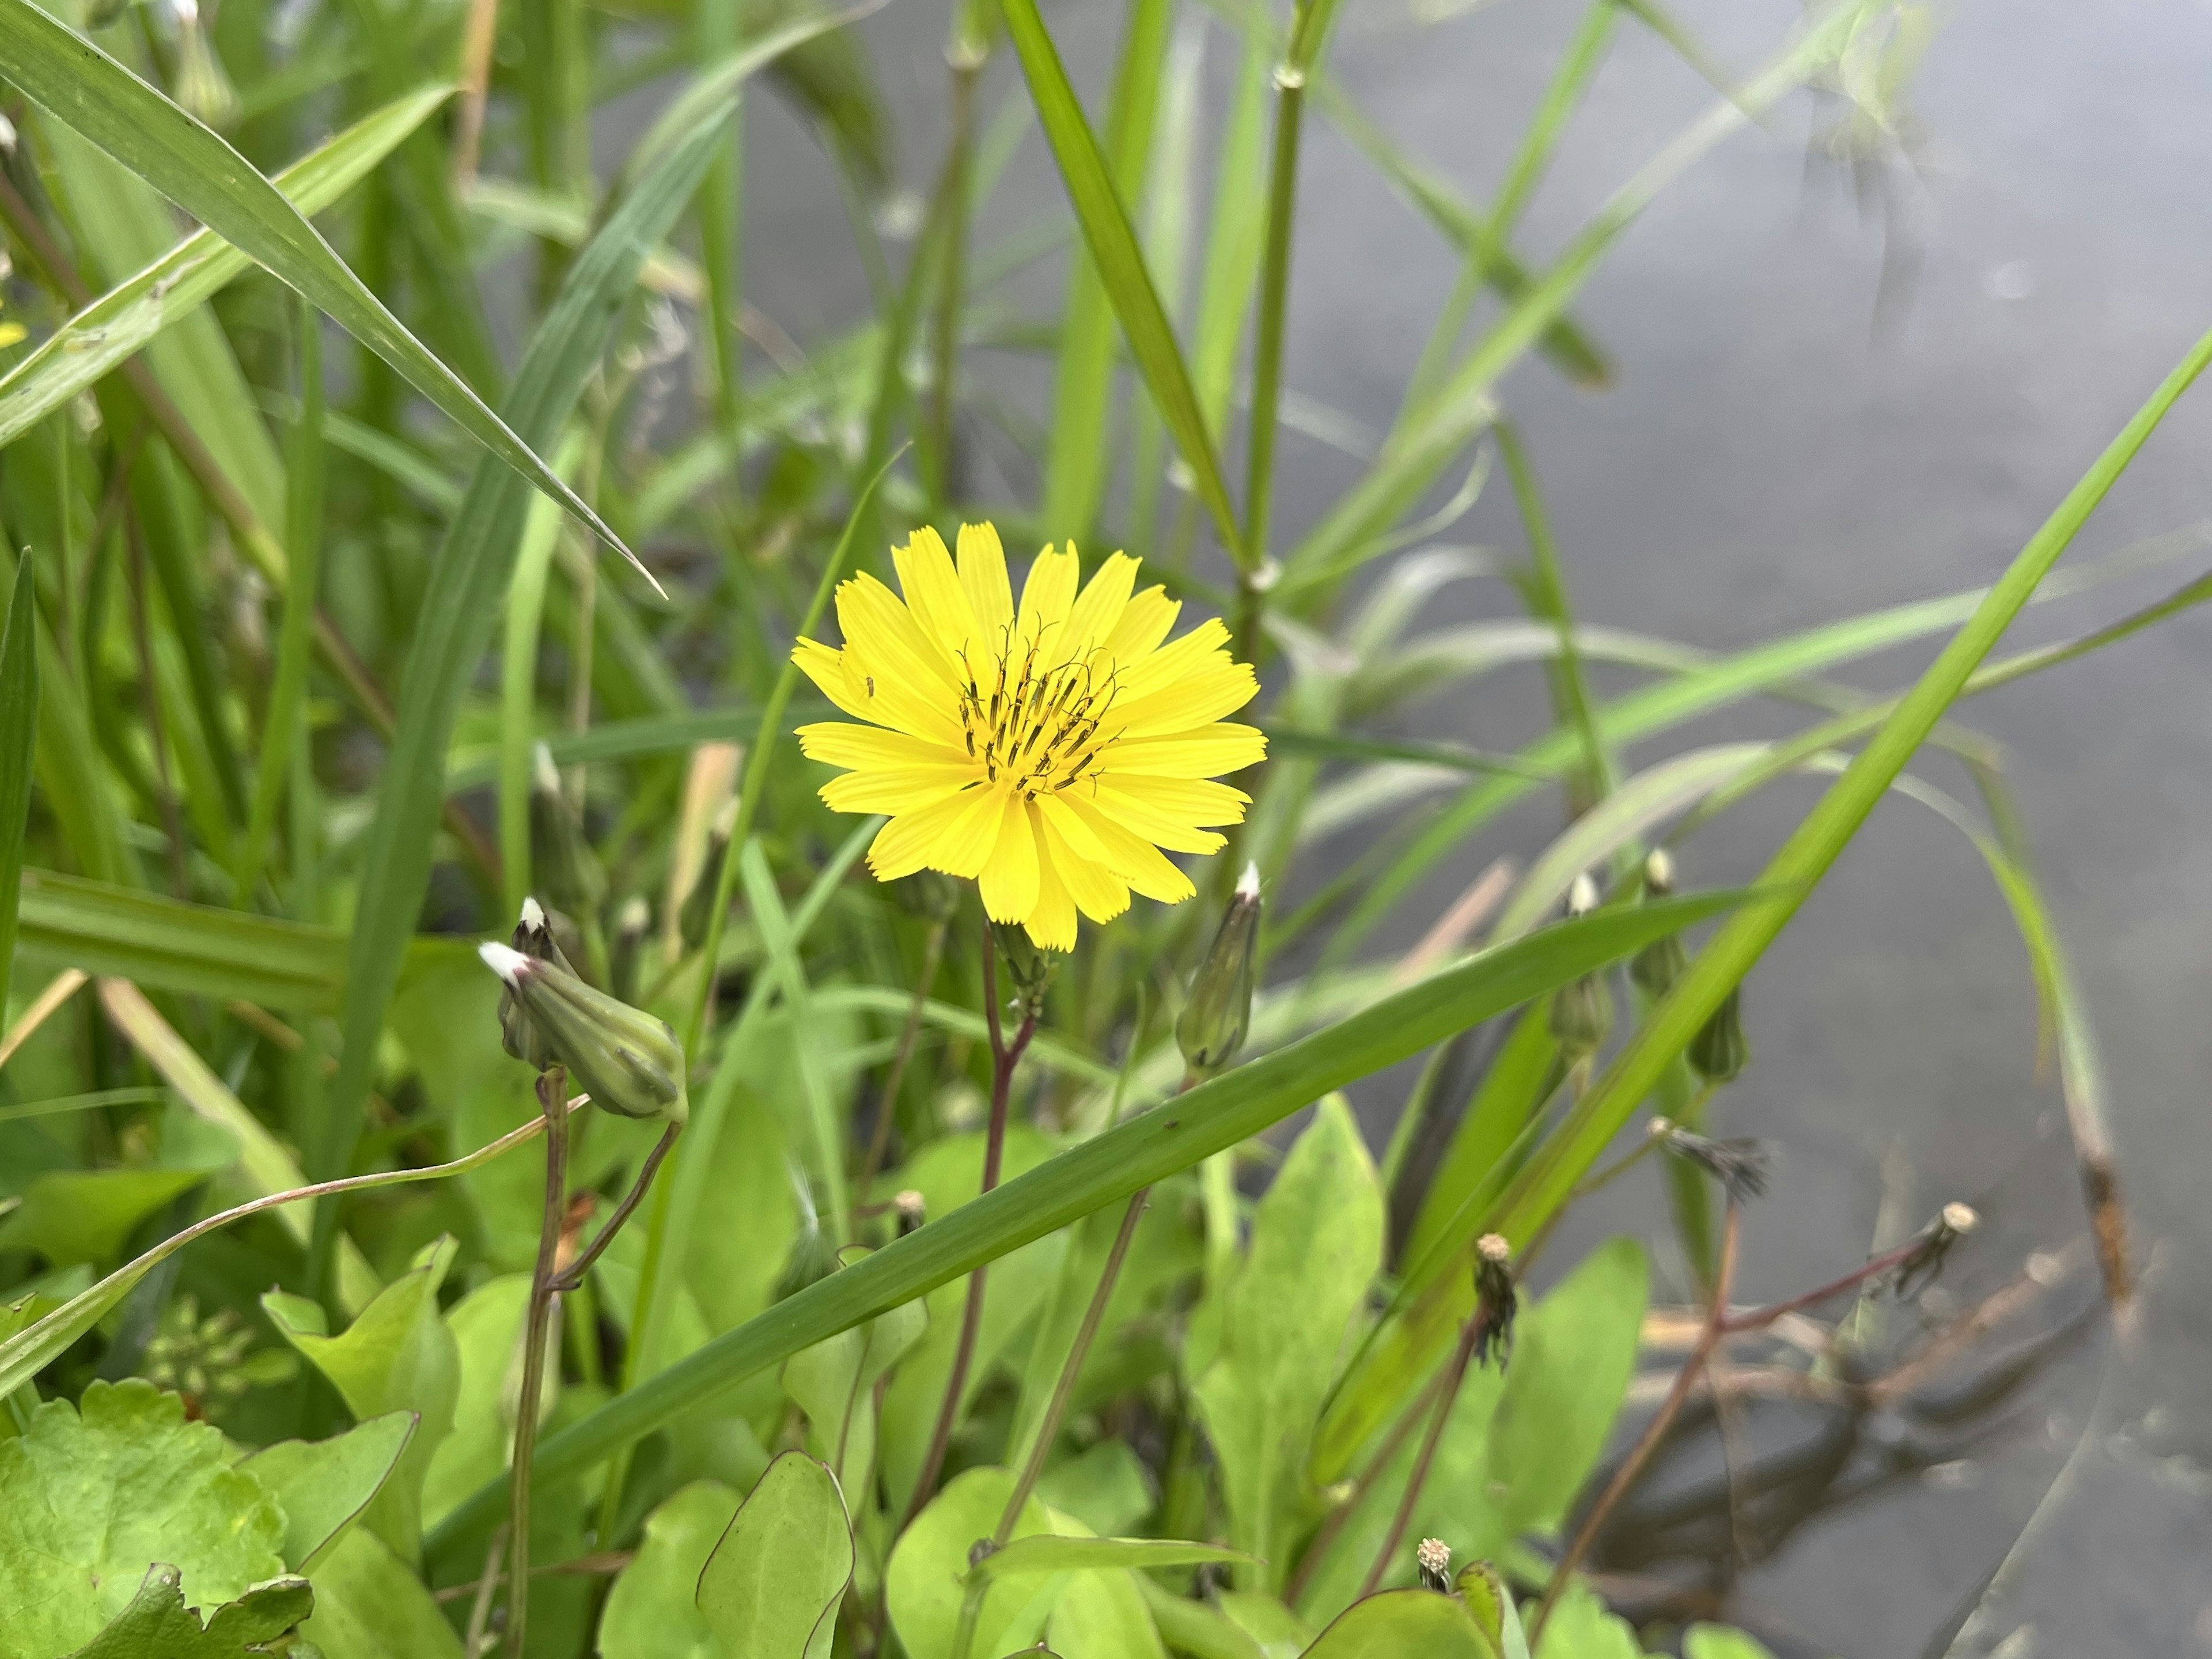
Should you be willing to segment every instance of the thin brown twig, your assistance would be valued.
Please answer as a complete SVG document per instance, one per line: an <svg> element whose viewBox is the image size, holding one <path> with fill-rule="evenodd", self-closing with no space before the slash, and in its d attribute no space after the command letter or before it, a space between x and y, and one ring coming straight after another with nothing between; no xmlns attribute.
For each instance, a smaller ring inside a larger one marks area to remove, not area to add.
<svg viewBox="0 0 2212 1659"><path fill-rule="evenodd" d="M557 1576L604 1576L619 1572L635 1559L635 1551L611 1550L597 1552L562 1561L535 1565L532 1569L532 1579ZM507 1582L506 1570L494 1562L481 1578L441 1588L433 1591L433 1599L442 1604L490 1591ZM495 1529L495 1538L503 1546L507 1528L503 1523Z"/></svg>
<svg viewBox="0 0 2212 1659"><path fill-rule="evenodd" d="M672 1121L647 1156L632 1186L592 1242L554 1280L555 1290L564 1294L579 1287L592 1267L607 1249L650 1188L657 1171L676 1142L683 1127L680 1121Z"/></svg>
<svg viewBox="0 0 2212 1659"><path fill-rule="evenodd" d="M1726 1206L1721 1248L1705 1327L1698 1345L1677 1374L1672 1388L1577 1531L1553 1571L1528 1633L1532 1650L1537 1645L1545 1620L1608 1518L1635 1483L1663 1439L1727 1328L1727 1297L1734 1279L1741 1232L1741 1206L1732 1199Z"/></svg>

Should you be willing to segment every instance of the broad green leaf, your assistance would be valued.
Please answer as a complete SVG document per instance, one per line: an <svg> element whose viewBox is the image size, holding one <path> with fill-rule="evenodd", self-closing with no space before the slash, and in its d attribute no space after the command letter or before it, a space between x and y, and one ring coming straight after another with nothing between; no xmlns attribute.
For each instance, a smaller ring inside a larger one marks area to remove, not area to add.
<svg viewBox="0 0 2212 1659"><path fill-rule="evenodd" d="M1352 1016L1217 1077L1068 1151L780 1304L545 1440L538 1456L538 1478L549 1481L580 1471L702 1401L848 1327L893 1308L1252 1136L1331 1091L1398 1061L1457 1031L1529 1000L1736 902L1732 896L1704 896L1596 914L1545 929L1521 942L1483 953L1378 1000ZM437 1529L434 1547L478 1534L496 1517L503 1493L493 1485L480 1489Z"/></svg>
<svg viewBox="0 0 2212 1659"><path fill-rule="evenodd" d="M0 376L0 446L11 442L37 421L107 374L252 265L252 258L204 228L68 319ZM341 198L452 95L450 87L431 87L395 100L356 123L275 176L272 182L304 216L319 213Z"/></svg>
<svg viewBox="0 0 2212 1659"><path fill-rule="evenodd" d="M901 1535L891 1553L884 1577L891 1626L912 1659L949 1659L963 1597L970 1549L976 1540L992 1536L1013 1491L1014 1476L1004 1468L981 1468L966 1470L948 1481ZM1058 1576L1024 1577L994 1582L981 1600L972 1652L1006 1655L1041 1638L1054 1601L1066 1585ZM1048 1531L1049 1519L1044 1506L1033 1494L1026 1500L1008 1542Z"/></svg>
<svg viewBox="0 0 2212 1659"><path fill-rule="evenodd" d="M179 1195L201 1184L234 1162L239 1148L234 1136L173 1103L161 1122L159 1156L151 1163L109 1168L46 1170L29 1181L21 1194L21 1202L0 1220L0 1249L35 1249L54 1267L105 1262L119 1253L138 1225Z"/></svg>
<svg viewBox="0 0 2212 1659"><path fill-rule="evenodd" d="M874 1466L878 1424L875 1383L922 1338L928 1324L927 1303L916 1300L793 1356L782 1370L783 1389L808 1417L808 1449L836 1474L842 1491L869 1491Z"/></svg>
<svg viewBox="0 0 2212 1659"><path fill-rule="evenodd" d="M1044 1637L1050 1651L1066 1659L1167 1659L1166 1651L1133 1573L1126 1569L1113 1571L1082 1571L1073 1573L1054 1605ZM1066 1540L1068 1544L1090 1540Z"/></svg>
<svg viewBox="0 0 2212 1659"><path fill-rule="evenodd" d="M1099 1536L1115 1536L1131 1533L1156 1507L1157 1499L1149 1471L1125 1438L1109 1437L1078 1455L1051 1464L1038 1481L1037 1493L1051 1510L1071 1516Z"/></svg>
<svg viewBox="0 0 2212 1659"><path fill-rule="evenodd" d="M252 1586L239 1600L199 1612L186 1607L178 1569L162 1563L150 1566L136 1597L115 1620L69 1659L252 1659L269 1651L312 1613L315 1597L305 1579L286 1577Z"/></svg>
<svg viewBox="0 0 2212 1659"><path fill-rule="evenodd" d="M1739 1629L1707 1623L1692 1625L1683 1637L1684 1659L1775 1659L1765 1646Z"/></svg>
<svg viewBox="0 0 2212 1659"><path fill-rule="evenodd" d="M855 1559L848 1513L835 1478L824 1465L799 1453L784 1453L770 1463L715 1547L698 1580L697 1605L729 1659L829 1659L839 1604L852 1578Z"/></svg>
<svg viewBox="0 0 2212 1659"><path fill-rule="evenodd" d="M1642 1645L1627 1623L1608 1612L1598 1596L1581 1583L1571 1586L1544 1620L1536 1650L1536 1659L1641 1659Z"/></svg>
<svg viewBox="0 0 2212 1659"><path fill-rule="evenodd" d="M1422 1589L1388 1591L1356 1603L1327 1628L1307 1651L1305 1659L1405 1659L1405 1655L1419 1654L1422 1659L1497 1659L1497 1654L1464 1602L1455 1597ZM1597 1659L1595 1654L1585 1656L1577 1650L1574 1659Z"/></svg>
<svg viewBox="0 0 2212 1659"><path fill-rule="evenodd" d="M424 1478L422 1512L426 1524L433 1524L479 1485L497 1479L510 1465L514 1430L512 1401L520 1393L519 1370L530 1282L528 1274L509 1273L488 1280L468 1293L444 1316L459 1356L459 1379L454 1395L452 1431L432 1453ZM543 1160L534 1178L543 1186Z"/></svg>
<svg viewBox="0 0 2212 1659"><path fill-rule="evenodd" d="M1258 1644L1262 1659L1294 1659L1304 1653L1313 1639L1314 1632L1304 1620L1284 1603L1263 1591L1229 1590L1221 1593L1217 1602L1223 1614Z"/></svg>
<svg viewBox="0 0 2212 1659"><path fill-rule="evenodd" d="M191 1110L234 1139L238 1147L238 1163L256 1195L269 1195L300 1188L305 1180L293 1158L262 1121L239 1100L135 986L119 979L102 979L98 986L101 1004L112 1021ZM338 1272L340 1308L350 1314L360 1312L382 1286L359 1249L348 1240L342 1243ZM301 1209L289 1209L281 1217L288 1230L304 1245L307 1237L307 1215Z"/></svg>
<svg viewBox="0 0 2212 1659"><path fill-rule="evenodd" d="M1154 285L1106 158L1091 131L1034 0L1003 0L1006 25L1091 254L1160 415L1195 478L1195 486L1224 547L1241 563L1251 555L1243 547L1214 441L1200 409L1182 355Z"/></svg>
<svg viewBox="0 0 2212 1659"><path fill-rule="evenodd" d="M3 632L0 634L0 988L9 983L15 953L25 834L38 727L38 702L34 568L32 558L20 558Z"/></svg>
<svg viewBox="0 0 2212 1659"><path fill-rule="evenodd" d="M158 1560L179 1570L186 1605L209 1610L238 1599L252 1585L282 1575L284 1517L276 1501L252 1474L230 1466L222 1434L209 1424L186 1422L182 1398L134 1381L89 1383L77 1405L57 1399L38 1407L21 1437L0 1443L0 1659L52 1659L93 1639L133 1601L150 1565Z"/></svg>
<svg viewBox="0 0 2212 1659"><path fill-rule="evenodd" d="M241 1461L240 1467L257 1479L282 1508L286 1522L282 1553L289 1568L307 1573L344 1537L392 1474L418 1425L416 1413L395 1412L365 1420L352 1429L319 1443L291 1440L271 1444Z"/></svg>
<svg viewBox="0 0 2212 1659"><path fill-rule="evenodd" d="M314 1572L315 1613L301 1633L326 1659L465 1659L460 1637L416 1573L368 1528L357 1527L349 1531Z"/></svg>
<svg viewBox="0 0 2212 1659"><path fill-rule="evenodd" d="M627 546L467 385L401 325L282 192L216 134L92 43L24 0L0 0L0 70L33 101L308 299L384 360L520 478L551 495L604 540L635 562Z"/></svg>
<svg viewBox="0 0 2212 1659"><path fill-rule="evenodd" d="M1255 1214L1249 1256L1230 1291L1219 1358L1193 1385L1217 1458L1232 1540L1266 1567L1240 1572L1240 1581L1279 1590L1288 1575L1292 1547L1315 1502L1305 1483L1305 1449L1382 1259L1384 1206L1379 1180L1347 1103L1332 1095L1296 1143Z"/></svg>
<svg viewBox="0 0 2212 1659"><path fill-rule="evenodd" d="M648 1516L637 1553L612 1583L599 1624L597 1650L601 1659L730 1659L696 1600L703 1568L738 1512L738 1493L717 1481L697 1480L664 1500Z"/></svg>
<svg viewBox="0 0 2212 1659"><path fill-rule="evenodd" d="M1264 1643L1227 1615L1227 1594L1212 1603L1176 1595L1146 1575L1137 1574L1134 1578L1160 1638L1175 1651L1190 1655L1194 1659L1296 1659L1306 1644L1304 1638L1293 1642Z"/></svg>
<svg viewBox="0 0 2212 1659"><path fill-rule="evenodd" d="M304 1297L276 1290L264 1294L262 1304L276 1329L333 1384L359 1421L397 1411L413 1412L420 1422L397 1468L366 1515L367 1526L405 1560L415 1557L421 1536L423 1479L432 1456L452 1430L461 1370L458 1345L441 1314L436 1296L458 1246L449 1238L426 1247L410 1272L386 1288L342 1334L326 1335L321 1306Z"/></svg>
<svg viewBox="0 0 2212 1659"><path fill-rule="evenodd" d="M429 878L434 832L442 799L445 756L459 705L491 636L531 497L518 478L487 460L479 464L431 568L402 682L397 726L363 854L356 927L350 935L339 1071L324 1105L329 1131L304 1159L310 1176L326 1179L347 1165L364 1107L386 1008ZM599 233L576 258L537 333L507 402L513 420L534 442L550 444L603 350L645 249L661 240L702 178L728 112L726 99L664 155L608 216ZM319 1206L311 1267L325 1272L337 1228L335 1209Z"/></svg>
<svg viewBox="0 0 2212 1659"><path fill-rule="evenodd" d="M1074 1537L1042 1534L1014 1540L977 1564L971 1572L975 1579L993 1580L1015 1575L1177 1566L1209 1562L1251 1563L1252 1558L1224 1547L1182 1540L1148 1538Z"/></svg>

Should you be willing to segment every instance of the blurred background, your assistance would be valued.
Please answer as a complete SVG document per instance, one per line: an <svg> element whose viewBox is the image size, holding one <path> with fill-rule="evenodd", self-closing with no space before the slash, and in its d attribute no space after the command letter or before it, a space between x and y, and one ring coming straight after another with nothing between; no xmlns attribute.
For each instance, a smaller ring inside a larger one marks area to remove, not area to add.
<svg viewBox="0 0 2212 1659"><path fill-rule="evenodd" d="M2041 869L2101 1036L2145 1308L2131 1350L2091 1316L2079 1199L2052 1081L2037 1067L2033 994L2017 938L1983 866L1954 830L1911 803L1887 803L1746 988L1755 1068L1728 1099L1720 1133L1770 1137L1782 1152L1773 1190L1747 1220L1743 1294L1783 1295L1852 1266L1883 1229L1963 1196L1990 1216L1956 1291L1992 1289L2032 1250L2075 1265L2044 1344L2027 1343L1994 1400L1963 1400L1954 1440L1875 1419L1848 1455L1856 1475L1820 1486L1745 1577L1740 1606L1808 1655L2212 1653L2212 1304L2191 1274L2212 1243L2205 1172L2204 940L2212 906L2212 752L2203 618L2192 617L1973 704L1966 718L2001 740ZM1576 390L1531 357L1504 384L1503 400L1529 440L1581 618L1715 648L1990 580L2212 316L2212 228L2203 187L2212 143L2212 5L2015 0L1936 9L1896 149L1841 161L1821 139L1835 112L1802 94L1667 189L1606 260L1576 307L1616 366L1609 391ZM1279 468L1282 529L1294 538L1357 474L1356 447L1380 436L1456 270L1457 256L1324 119L1307 126L1285 380L1334 442L1288 434ZM1346 7L1330 58L1342 84L1406 149L1485 200L1582 9L1552 0L1364 0ZM801 345L866 313L869 297L834 171L788 108L757 96L747 116L746 294ZM1538 264L1713 93L1655 35L1625 23L1524 223L1518 251ZM2179 407L2068 556L2076 563L2171 535L2204 539L2212 404L2202 390ZM945 8L896 0L864 24L894 111L903 186L925 191L943 143ZM1425 704L1408 730L1501 749L1549 723L1533 667ZM1815 796L1812 779L1773 788L1700 836L1688 875L1700 884L1746 879ZM1789 0L1685 0L1677 15L1718 64L1740 73L1759 63L1799 15ZM1496 828L1401 912L1401 948L1496 855L1541 844L1559 810L1547 799ZM2185 556L2081 602L2037 606L2008 646L2072 632L2163 592L2202 563ZM1112 64L1121 9L1095 1L1048 9L1078 85L1097 94ZM1032 134L983 222L984 239L1065 210L1058 178ZM1030 420L1047 410L1049 359L981 353L969 371ZM1497 479L1447 540L1522 545L1510 496ZM1011 447L970 434L981 496L1035 501ZM1208 32L1201 121L1218 132L1237 59L1232 40ZM1664 1295L1682 1296L1656 1179L1638 1193ZM1479 584L1455 585L1423 621L1435 626L1508 609ZM1015 309L1057 307L1063 276L1054 257L1008 286ZM1843 677L1873 689L1903 684L1933 649L1858 663ZM1954 1650L1951 1634L2030 1519L2010 1568ZM1020 89L1002 52L985 81L984 118ZM1751 1434L1789 1449L1788 1412Z"/></svg>

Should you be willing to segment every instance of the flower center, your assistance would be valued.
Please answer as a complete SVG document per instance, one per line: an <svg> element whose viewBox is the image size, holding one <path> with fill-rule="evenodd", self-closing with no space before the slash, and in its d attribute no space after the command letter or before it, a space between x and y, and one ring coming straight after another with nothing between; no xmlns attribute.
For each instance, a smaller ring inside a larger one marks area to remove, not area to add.
<svg viewBox="0 0 2212 1659"><path fill-rule="evenodd" d="M1098 741L1099 727L1117 694L1118 669L1096 647L1076 659L1048 665L1041 664L1041 644L1032 643L1014 656L1010 629L994 661L980 677L965 651L962 654L961 713L967 753L983 766L989 783L1006 780L1029 799L1070 787L1088 774L1093 777L1104 744Z"/></svg>

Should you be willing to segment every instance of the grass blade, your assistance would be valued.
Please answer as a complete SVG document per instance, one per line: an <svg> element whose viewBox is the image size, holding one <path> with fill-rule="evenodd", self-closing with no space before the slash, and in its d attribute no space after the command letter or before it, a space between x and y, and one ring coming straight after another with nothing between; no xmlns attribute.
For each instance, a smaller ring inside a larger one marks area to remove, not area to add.
<svg viewBox="0 0 2212 1659"><path fill-rule="evenodd" d="M401 325L282 192L219 136L95 46L25 0L0 0L0 70L33 101L307 297L375 353L484 447L644 570L625 544L474 391Z"/></svg>
<svg viewBox="0 0 2212 1659"><path fill-rule="evenodd" d="M1200 413L1185 361L1155 287L1115 181L1034 0L1003 0L1007 27L1088 247L1158 410L1189 468L1223 545L1242 567L1253 557L1240 538L1214 441Z"/></svg>
<svg viewBox="0 0 2212 1659"><path fill-rule="evenodd" d="M890 1310L1251 1136L1325 1094L1638 948L1649 939L1727 908L1733 896L1711 895L1595 914L1472 958L1318 1032L1191 1089L1170 1103L1124 1122L778 1304L541 1443L537 1478L548 1482L581 1472L702 1401L805 1347ZM462 1545L496 1520L506 1496L503 1481L483 1487L447 1516L427 1543L433 1551Z"/></svg>
<svg viewBox="0 0 2212 1659"><path fill-rule="evenodd" d="M23 854L36 738L39 691L34 611L36 603L33 561L27 556L19 560L3 634L0 634L0 998L9 981L16 939Z"/></svg>

